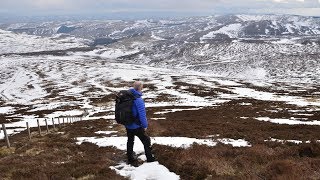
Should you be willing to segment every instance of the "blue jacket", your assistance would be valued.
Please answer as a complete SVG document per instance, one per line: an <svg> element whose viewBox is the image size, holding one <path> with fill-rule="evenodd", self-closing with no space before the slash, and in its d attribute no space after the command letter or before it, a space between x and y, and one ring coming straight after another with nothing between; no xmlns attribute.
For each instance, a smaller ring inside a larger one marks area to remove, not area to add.
<svg viewBox="0 0 320 180"><path fill-rule="evenodd" d="M148 127L148 123L146 115L145 104L143 99L141 98L142 94L141 92L134 90L136 89L131 88L130 90L132 93L136 98L134 101L134 104L132 108L133 116L140 120L140 123L137 123L135 122L129 125L126 125L126 128L129 129L137 129L143 127L141 128L146 128Z"/></svg>

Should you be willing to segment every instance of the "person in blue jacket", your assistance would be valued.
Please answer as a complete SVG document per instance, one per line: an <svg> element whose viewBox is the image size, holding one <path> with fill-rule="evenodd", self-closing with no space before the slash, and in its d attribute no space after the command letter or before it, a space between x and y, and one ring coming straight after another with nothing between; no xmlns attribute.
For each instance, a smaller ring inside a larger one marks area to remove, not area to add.
<svg viewBox="0 0 320 180"><path fill-rule="evenodd" d="M147 162L154 162L155 160L154 156L152 154L151 141L150 137L146 135L146 131L148 127L148 121L147 121L145 105L144 100L141 98L142 94L143 85L141 81L137 81L133 83L133 88L128 89L133 95L136 99L135 98L134 103L132 109L133 116L137 118L140 122L133 122L132 124L126 125L126 129L128 138L127 145L127 150L128 164L132 164L138 161L133 157L133 149L135 136L136 136L140 139L144 146L145 152L145 154L147 158Z"/></svg>

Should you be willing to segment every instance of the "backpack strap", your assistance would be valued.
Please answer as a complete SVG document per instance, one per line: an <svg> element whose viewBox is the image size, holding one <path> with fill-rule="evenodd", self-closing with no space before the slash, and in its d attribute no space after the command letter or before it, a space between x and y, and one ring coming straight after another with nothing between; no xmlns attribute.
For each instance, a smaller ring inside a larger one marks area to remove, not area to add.
<svg viewBox="0 0 320 180"><path fill-rule="evenodd" d="M135 99L136 101L137 97L135 97L133 93L129 90L128 89L128 95L129 93L134 101Z"/></svg>
<svg viewBox="0 0 320 180"><path fill-rule="evenodd" d="M135 97L133 93L129 90L128 89L128 93L131 95L132 99L132 100L136 100L138 98L136 97ZM140 118L134 117L135 119L135 121L134 121L136 124L141 125L141 123L139 119Z"/></svg>

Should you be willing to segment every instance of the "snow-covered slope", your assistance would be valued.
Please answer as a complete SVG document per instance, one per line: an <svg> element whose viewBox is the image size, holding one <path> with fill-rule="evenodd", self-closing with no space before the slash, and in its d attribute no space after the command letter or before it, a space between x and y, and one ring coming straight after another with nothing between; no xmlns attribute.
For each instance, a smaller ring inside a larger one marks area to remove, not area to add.
<svg viewBox="0 0 320 180"><path fill-rule="evenodd" d="M289 15L221 15L219 16L197 17L166 20L142 20L132 21L110 20L99 21L57 22L28 23L6 24L2 24L0 28L19 33L23 32L34 35L49 36L53 34L64 33L71 34L82 37L91 38L100 36L121 37L125 37L145 34L146 33L151 35L154 33L161 34L161 36L170 36L176 38L178 34L182 33L201 34L215 33L228 35L231 38L237 37L270 36L301 36L320 35L320 18ZM233 30L233 34L229 32Z"/></svg>
<svg viewBox="0 0 320 180"><path fill-rule="evenodd" d="M318 26L320 21L316 18L293 16L255 16L240 15L236 16L218 16L187 18L175 20L111 21L94 21L9 24L1 26L0 37L0 120L5 123L10 135L26 130L25 123L29 122L30 127L36 127L38 118L41 125L45 125L45 119L70 116L82 116L83 120L102 119L114 120L114 92L128 88L133 81L138 79L145 82L144 96L150 115L150 120L155 121L169 120L167 114L182 111L195 111L220 107L230 103L227 107L233 107L239 99L242 106L250 106L257 102L271 106L262 106L261 112L256 111L252 114L243 113L239 119L249 119L253 121L278 124L289 126L302 124L306 126L319 126L320 94L320 55ZM118 173L128 178L146 179L169 176L176 180L180 177L158 163L144 164L137 168L122 163L111 167ZM175 147L188 147L194 143L214 146L219 143L242 147L251 146L250 141L220 137L214 140L207 140L216 136L206 135L203 139L180 137L155 137L153 143ZM86 137L77 139L81 142L91 142L101 146L114 146L121 150L125 147L125 138L120 136L107 138ZM116 131L112 130L105 132L101 131L95 133L113 135ZM145 170L152 172L142 177L136 175ZM286 116L280 113L287 110ZM0 133L0 139L4 138Z"/></svg>
<svg viewBox="0 0 320 180"><path fill-rule="evenodd" d="M28 35L24 33L20 34L18 34L8 31L0 30L0 54L17 53L39 52L40 51L62 50L71 48L82 47L86 47L85 43L89 41L87 40L76 38L71 36L67 36L55 35L51 37L41 37L32 35Z"/></svg>
<svg viewBox="0 0 320 180"><path fill-rule="evenodd" d="M319 82L320 56L320 18L286 15L219 15L215 16L160 20L133 20L129 21L117 20L50 22L34 23L2 24L0 28L5 29L0 31L0 54L55 50L91 45L94 49L88 52L76 52L75 55L86 57L92 57L104 59L116 59L131 63L146 64L159 67L173 67L188 70L194 70L231 78L277 80L295 82L302 82L315 83Z"/></svg>

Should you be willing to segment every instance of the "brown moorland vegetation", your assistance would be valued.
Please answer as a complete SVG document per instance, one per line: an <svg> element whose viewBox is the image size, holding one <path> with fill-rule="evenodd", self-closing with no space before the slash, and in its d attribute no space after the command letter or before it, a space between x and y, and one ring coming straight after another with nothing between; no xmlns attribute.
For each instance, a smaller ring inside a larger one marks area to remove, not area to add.
<svg viewBox="0 0 320 180"><path fill-rule="evenodd" d="M0 179L42 179L40 180L53 179L59 180L68 179L120 179L125 179L118 175L108 167L116 164L124 159L124 153L112 147L99 147L96 145L89 143L84 143L78 146L72 134L79 133L75 136L85 135L89 135L93 136L96 129L101 129L109 125L107 120L98 121L79 122L67 125L61 128L57 131L52 130L49 134L43 133L41 136L37 135L36 129L32 128L33 133L31 141L28 141L26 132L25 131L10 138L12 143L12 148L6 148L3 139L0 143L1 148L0 149ZM79 128L72 128L78 125Z"/></svg>
<svg viewBox="0 0 320 180"><path fill-rule="evenodd" d="M215 148L202 145L194 145L189 149L175 148L158 145L154 145L154 153L159 162L164 165L170 170L180 175L181 179L191 180L196 179L320 179L320 143L314 141L320 139L320 126L275 124L270 122L258 121L256 117L265 117L287 119L294 117L307 118L304 120L320 120L320 112L314 111L312 115L297 115L293 110L298 110L306 114L309 107L300 107L283 102L263 101L251 99L234 99L214 107L206 107L196 110L187 110L172 112L167 110L174 109L189 109L194 107L182 107L172 106L147 108L150 126L147 132L152 136L177 136L203 138L222 138L245 139L253 146L237 148L219 143ZM33 134L32 141L27 141L27 131L9 137L13 148L7 149L3 140L0 140L0 179L124 179L109 168L125 160L125 152L109 147L102 148L90 143L76 144L75 137L91 136L100 137L107 136L94 133L105 130L119 131L110 135L125 136L125 130L122 126L116 125L112 120L98 119L97 120L83 121L73 123L60 128L56 131L49 134L37 135L36 128L32 128ZM220 90L207 91L208 89L193 86L189 91L193 94L214 97ZM274 138L285 140L292 140L311 141L311 143L305 143L297 144L265 141ZM174 101L175 97L167 94L157 96L156 102L169 101ZM110 103L112 96L105 96L101 99L98 98L96 104ZM108 115L113 112L108 111L93 115ZM180 82L179 86L189 86ZM151 118L166 118L156 120ZM154 87L150 85L150 91ZM44 112L35 112L40 114Z"/></svg>

